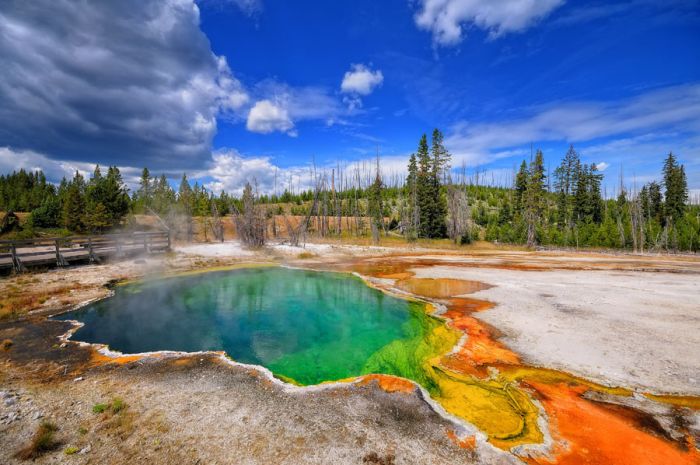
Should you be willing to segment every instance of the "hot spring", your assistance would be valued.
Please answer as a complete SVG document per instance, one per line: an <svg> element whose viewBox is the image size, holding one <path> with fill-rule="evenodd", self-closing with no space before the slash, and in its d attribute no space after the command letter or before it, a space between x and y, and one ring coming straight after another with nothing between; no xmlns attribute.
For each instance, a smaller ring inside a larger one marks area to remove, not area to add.
<svg viewBox="0 0 700 465"><path fill-rule="evenodd" d="M117 287L114 296L58 317L62 320L77 320L85 324L72 335L74 340L106 344L112 349L125 353L137 353L164 350L195 352L208 350L223 351L235 361L265 366L280 378L302 386L374 373L396 375L415 380L431 391L435 388L428 359L448 350L457 342L458 334L446 328L443 322L429 315L424 304L394 297L366 285L360 278L347 274L290 269L278 267L261 267L198 274L138 282Z"/></svg>

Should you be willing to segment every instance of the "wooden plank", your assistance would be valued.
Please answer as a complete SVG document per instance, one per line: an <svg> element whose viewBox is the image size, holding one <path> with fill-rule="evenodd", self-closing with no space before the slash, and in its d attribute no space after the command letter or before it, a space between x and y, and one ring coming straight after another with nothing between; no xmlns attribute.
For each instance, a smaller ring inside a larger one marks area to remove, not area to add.
<svg viewBox="0 0 700 465"><path fill-rule="evenodd" d="M77 236L27 239L21 240L6 240L0 241L0 248L7 252L0 252L0 268L11 268L17 270L23 270L26 265L39 265L54 264L58 266L65 266L71 262L86 261L92 263L96 262L101 257L132 255L136 253L155 253L170 249L171 243L170 233L163 231L142 232L115 234L108 234L97 236Z"/></svg>

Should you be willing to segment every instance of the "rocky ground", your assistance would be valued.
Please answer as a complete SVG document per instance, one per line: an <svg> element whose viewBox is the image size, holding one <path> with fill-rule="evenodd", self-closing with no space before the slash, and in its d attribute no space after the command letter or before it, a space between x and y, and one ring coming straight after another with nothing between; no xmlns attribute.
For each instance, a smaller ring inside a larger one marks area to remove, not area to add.
<svg viewBox="0 0 700 465"><path fill-rule="evenodd" d="M499 331L501 341L531 364L561 369L603 383L636 389L698 396L699 367L695 355L700 348L699 257L618 256L473 250L468 255L434 250L341 246L325 244L309 245L304 251L283 245L252 253L233 243L185 246L163 257L145 257L109 264L50 271L0 279L0 296L22 288L24 297L33 293L49 297L27 300L31 312L20 321L0 321L0 456L5 463L22 463L30 445L40 446L32 458L36 463L257 463L411 464L416 463L519 463L525 459L492 446L475 428L447 417L422 391L414 387L395 389L371 380L314 388L294 388L272 380L265 372L232 364L217 354L109 358L91 348L58 338L69 329L68 323L46 320L44 316L110 294L107 285L113 281L252 262L271 262L319 268L342 268L348 263L366 260L377 267L408 259L425 264L412 270L420 278L453 278L482 281L493 286L476 294L498 305L477 315ZM651 412L663 408L651 401L607 396L604 402ZM686 424L694 418L700 430L698 414L684 414ZM674 417L664 410L658 417L672 422ZM678 432L678 424L665 429Z"/></svg>

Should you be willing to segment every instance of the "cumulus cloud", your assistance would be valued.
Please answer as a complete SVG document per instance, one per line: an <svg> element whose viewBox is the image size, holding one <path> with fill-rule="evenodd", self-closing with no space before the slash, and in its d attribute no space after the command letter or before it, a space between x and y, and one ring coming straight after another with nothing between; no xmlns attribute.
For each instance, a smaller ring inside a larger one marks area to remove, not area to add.
<svg viewBox="0 0 700 465"><path fill-rule="evenodd" d="M276 131L283 132L293 135L293 131L294 125L289 116L288 110L269 100L262 100L255 103L248 115L246 126L249 131L266 134L271 133Z"/></svg>
<svg viewBox="0 0 700 465"><path fill-rule="evenodd" d="M375 88L382 84L384 78L382 72L379 70L374 71L362 64L351 64L351 70L346 72L341 83L341 91L344 93L355 94L363 96L369 95Z"/></svg>
<svg viewBox="0 0 700 465"><path fill-rule="evenodd" d="M36 1L8 0L0 12L0 52L4 69L0 76L0 143L21 150L29 150L56 158L105 163L115 159L127 164L148 164L155 168L159 166L195 166L210 157L212 139L216 132L216 116L222 114L234 116L243 110L249 100L246 89L233 75L224 57L213 55L208 40L199 27L199 9L192 0L129 0L121 2L73 2L66 0L42 0Z"/></svg>
<svg viewBox="0 0 700 465"><path fill-rule="evenodd" d="M595 164L598 171L604 171L610 166L609 163L604 162L600 162Z"/></svg>
<svg viewBox="0 0 700 465"><path fill-rule="evenodd" d="M564 3L565 0L419 0L420 7L414 18L417 26L422 29L432 33L434 43L438 45L453 45L458 43L462 40L465 27L474 26L488 31L492 38L498 37L508 33L523 31Z"/></svg>
<svg viewBox="0 0 700 465"><path fill-rule="evenodd" d="M246 182L256 183L259 192L266 193L282 192L289 186L293 186L293 189L307 189L313 186L308 168L302 167L292 167L282 168L274 164L270 157L258 156L244 156L234 149L228 148L219 150L213 153L211 162L207 165L207 169L195 174L195 178L210 179L204 184L207 189L217 193L223 190L237 195L241 194Z"/></svg>
<svg viewBox="0 0 700 465"><path fill-rule="evenodd" d="M334 124L350 113L341 106L337 98L333 97L327 89L319 87L294 87L272 80L266 80L256 85L252 92L260 98L255 103L248 113L246 128L251 131L265 134L275 132L283 132L293 137L297 135L296 122L314 120L321 121L328 125Z"/></svg>

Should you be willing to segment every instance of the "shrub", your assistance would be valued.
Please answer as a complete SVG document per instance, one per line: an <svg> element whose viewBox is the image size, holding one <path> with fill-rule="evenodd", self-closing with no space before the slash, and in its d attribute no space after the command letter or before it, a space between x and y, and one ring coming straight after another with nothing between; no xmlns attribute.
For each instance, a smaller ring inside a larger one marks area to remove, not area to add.
<svg viewBox="0 0 700 465"><path fill-rule="evenodd" d="M16 453L14 457L24 460L32 459L37 457L43 453L51 450L58 446L58 442L54 438L55 433L58 429L56 425L48 421L43 421L39 426L30 443L25 447Z"/></svg>
<svg viewBox="0 0 700 465"><path fill-rule="evenodd" d="M107 404L99 403L97 404L95 404L92 408L93 413L94 413L98 414L103 413L107 410L108 406Z"/></svg>

